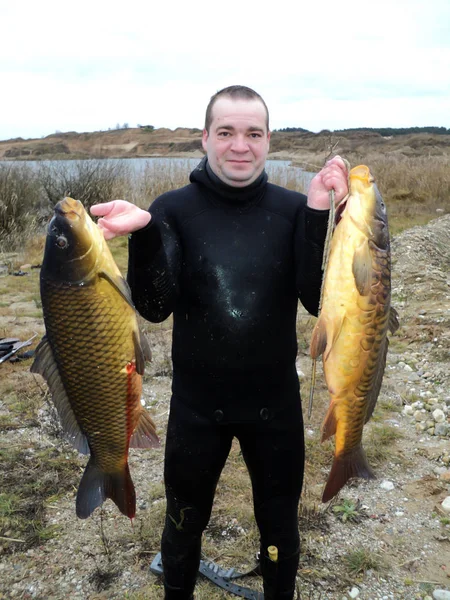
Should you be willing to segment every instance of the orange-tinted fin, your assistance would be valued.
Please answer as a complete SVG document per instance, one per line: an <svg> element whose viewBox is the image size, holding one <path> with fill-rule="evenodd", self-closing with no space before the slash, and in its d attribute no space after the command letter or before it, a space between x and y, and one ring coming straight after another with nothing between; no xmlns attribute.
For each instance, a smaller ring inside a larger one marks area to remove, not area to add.
<svg viewBox="0 0 450 600"><path fill-rule="evenodd" d="M89 454L89 448L86 436L82 432L78 424L74 413L72 409L66 392L49 342L46 336L44 336L36 349L35 359L31 367L31 372L41 374L46 381L52 397L52 400L57 410L65 436L72 445L80 452L84 454Z"/></svg>
<svg viewBox="0 0 450 600"><path fill-rule="evenodd" d="M355 249L353 259L352 270L356 287L360 295L367 296L370 292L372 274L372 258L367 240L364 240L359 247Z"/></svg>
<svg viewBox="0 0 450 600"><path fill-rule="evenodd" d="M322 431L321 442L323 442L330 438L331 436L335 435L336 431L337 423L335 413L335 404L331 403L329 407L322 426Z"/></svg>
<svg viewBox="0 0 450 600"><path fill-rule="evenodd" d="M389 331L393 334L398 330L399 326L399 316L396 310L396 309L391 306L390 309L389 314L388 327Z"/></svg>
<svg viewBox="0 0 450 600"><path fill-rule="evenodd" d="M144 448L159 447L159 440L156 431L156 427L149 413L144 409L142 409L137 425L130 439L130 447L135 448Z"/></svg>
<svg viewBox="0 0 450 600"><path fill-rule="evenodd" d="M76 513L79 518L84 519L89 517L96 508L102 505L106 498L110 498L116 505L123 514L131 519L134 518L136 510L136 499L134 486L130 474L128 464L125 465L124 471L117 473L110 474L106 473L96 464L91 456L84 473L78 489L76 501Z"/></svg>
<svg viewBox="0 0 450 600"><path fill-rule="evenodd" d="M327 502L333 498L352 477L361 477L365 479L374 479L375 475L369 465L363 449L360 444L350 452L335 457L322 497L322 502Z"/></svg>

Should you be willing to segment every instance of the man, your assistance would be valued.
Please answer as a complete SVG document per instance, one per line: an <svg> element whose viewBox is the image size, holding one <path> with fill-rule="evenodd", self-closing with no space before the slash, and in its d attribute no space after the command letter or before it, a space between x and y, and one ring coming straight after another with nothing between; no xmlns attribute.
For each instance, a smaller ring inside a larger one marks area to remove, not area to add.
<svg viewBox="0 0 450 600"><path fill-rule="evenodd" d="M266 600L292 600L300 550L297 515L304 470L304 439L298 377L296 371L296 313L299 298L309 312L317 315L322 275L321 266L328 215L329 190L335 189L337 203L347 193L347 174L343 160L335 156L313 180L307 197L268 183L264 168L270 141L268 110L263 100L253 89L235 85L214 94L207 109L202 145L207 155L192 173L189 186L165 194L155 200L148 212L120 200L92 208L107 238L131 233L128 278L136 308L146 319L158 323L173 313L173 385L165 454L165 476L167 511L162 543L165 600L192 599L200 558L202 533L209 520L216 486L234 437L238 438L252 481L255 516L261 539L260 558ZM269 559L267 548L272 545L278 547L278 562Z"/></svg>

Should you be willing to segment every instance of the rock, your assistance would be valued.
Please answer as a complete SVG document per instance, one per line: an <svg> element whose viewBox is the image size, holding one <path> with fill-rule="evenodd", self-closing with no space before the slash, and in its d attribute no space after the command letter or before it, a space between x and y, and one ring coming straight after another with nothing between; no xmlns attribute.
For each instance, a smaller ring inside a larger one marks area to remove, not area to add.
<svg viewBox="0 0 450 600"><path fill-rule="evenodd" d="M407 364L405 364L405 367L404 365L403 370L409 372L413 372L413 370L411 366Z"/></svg>
<svg viewBox="0 0 450 600"><path fill-rule="evenodd" d="M386 480L385 480L381 482L380 487L382 489L387 491L391 491L394 489L394 485L393 482ZM450 505L449 507L449 513L450 511ZM449 498L449 503L450 501L450 496Z"/></svg>
<svg viewBox="0 0 450 600"><path fill-rule="evenodd" d="M443 501L441 504L442 509L447 513L450 513L450 496L447 496ZM450 598L448 599L450 600Z"/></svg>
<svg viewBox="0 0 450 600"><path fill-rule="evenodd" d="M445 421L445 415L443 411L439 409L437 409L433 411L432 416L436 423L441 423Z"/></svg>
<svg viewBox="0 0 450 600"><path fill-rule="evenodd" d="M403 409L403 414L409 416L413 415L414 411L414 410L411 405L405 405Z"/></svg>
<svg viewBox="0 0 450 600"><path fill-rule="evenodd" d="M450 591L441 589L437 589L433 591L433 596L432 596L434 600L450 600Z"/></svg>
<svg viewBox="0 0 450 600"><path fill-rule="evenodd" d="M349 593L348 591L348 596L349 594L350 598L354 599L358 597L360 593L360 591L357 587L353 587Z"/></svg>
<svg viewBox="0 0 450 600"><path fill-rule="evenodd" d="M421 410L416 410L414 413L414 417L417 422L422 422L427 420L427 414L425 410L423 409Z"/></svg>
<svg viewBox="0 0 450 600"><path fill-rule="evenodd" d="M438 436L445 437L449 435L450 429L450 424L446 422L442 422L444 423L437 423L435 426L435 435Z"/></svg>

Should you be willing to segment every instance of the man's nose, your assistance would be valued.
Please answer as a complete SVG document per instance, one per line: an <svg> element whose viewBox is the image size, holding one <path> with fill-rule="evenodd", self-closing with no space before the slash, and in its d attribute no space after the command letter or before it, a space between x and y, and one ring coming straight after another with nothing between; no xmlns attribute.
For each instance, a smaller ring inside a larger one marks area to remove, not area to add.
<svg viewBox="0 0 450 600"><path fill-rule="evenodd" d="M237 152L246 152L248 149L248 144L246 139L244 135L237 135L233 137L232 150L236 151Z"/></svg>

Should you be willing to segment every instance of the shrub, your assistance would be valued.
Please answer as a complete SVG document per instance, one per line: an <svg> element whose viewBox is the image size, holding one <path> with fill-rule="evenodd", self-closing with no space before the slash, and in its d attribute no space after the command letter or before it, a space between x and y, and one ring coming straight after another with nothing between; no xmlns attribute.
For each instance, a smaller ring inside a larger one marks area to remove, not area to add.
<svg viewBox="0 0 450 600"><path fill-rule="evenodd" d="M125 185L128 181L129 173L127 165L123 161L107 160L91 160L44 162L40 164L38 170L39 178L44 191L49 201L53 206L64 197L69 196L82 202L86 209L90 208L93 204L110 201L120 196Z"/></svg>
<svg viewBox="0 0 450 600"><path fill-rule="evenodd" d="M0 237L3 244L28 228L36 222L36 209L39 205L40 201L40 186L35 171L29 165L23 164L0 164Z"/></svg>

